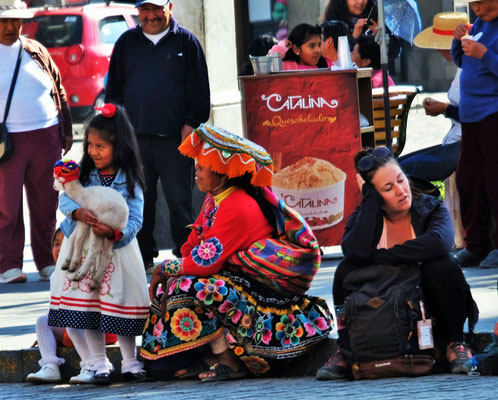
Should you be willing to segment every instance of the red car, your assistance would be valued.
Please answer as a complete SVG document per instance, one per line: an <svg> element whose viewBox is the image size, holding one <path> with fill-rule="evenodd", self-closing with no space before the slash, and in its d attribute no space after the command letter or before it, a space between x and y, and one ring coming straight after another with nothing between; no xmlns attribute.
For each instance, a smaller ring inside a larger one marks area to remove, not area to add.
<svg viewBox="0 0 498 400"><path fill-rule="evenodd" d="M39 9L33 18L25 21L22 29L23 35L38 41L46 47L60 70L62 78L62 83L66 90L73 119L78 122L85 119L92 114L94 105L102 105L104 100L104 79L108 70L109 63L114 44L123 32L135 26L138 22L138 14L134 5L126 4L112 3L108 5L101 3L74 7L47 9Z"/></svg>

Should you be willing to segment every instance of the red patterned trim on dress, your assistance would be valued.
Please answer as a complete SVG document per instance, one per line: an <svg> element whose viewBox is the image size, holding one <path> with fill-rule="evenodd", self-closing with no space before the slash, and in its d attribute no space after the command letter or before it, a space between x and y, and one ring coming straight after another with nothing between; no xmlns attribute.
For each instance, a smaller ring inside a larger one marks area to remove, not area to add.
<svg viewBox="0 0 498 400"><path fill-rule="evenodd" d="M51 306L59 307L61 305L79 308L94 308L113 313L125 315L147 315L149 311L149 306L140 307L128 306L123 306L105 302L103 302L97 299L88 300L84 299L73 299L65 297L58 297L52 296L50 303Z"/></svg>

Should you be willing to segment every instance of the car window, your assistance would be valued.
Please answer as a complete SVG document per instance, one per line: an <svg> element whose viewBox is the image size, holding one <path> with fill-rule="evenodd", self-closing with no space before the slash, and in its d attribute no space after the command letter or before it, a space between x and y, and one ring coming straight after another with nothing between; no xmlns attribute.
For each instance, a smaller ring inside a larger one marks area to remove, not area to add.
<svg viewBox="0 0 498 400"><path fill-rule="evenodd" d="M102 19L99 23L99 32L101 43L106 44L114 44L121 35L124 32L129 29L128 25L123 16L112 16Z"/></svg>
<svg viewBox="0 0 498 400"><path fill-rule="evenodd" d="M61 47L65 47L81 43L83 25L81 16L75 15L44 15L37 16L27 21L23 24L23 34L30 38L35 39L48 48Z"/></svg>

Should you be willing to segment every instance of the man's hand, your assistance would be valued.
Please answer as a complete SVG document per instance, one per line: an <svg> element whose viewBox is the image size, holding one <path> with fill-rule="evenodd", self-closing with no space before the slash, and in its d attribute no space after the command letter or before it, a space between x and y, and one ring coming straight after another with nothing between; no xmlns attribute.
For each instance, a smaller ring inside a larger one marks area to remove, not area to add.
<svg viewBox="0 0 498 400"><path fill-rule="evenodd" d="M72 215L72 219L75 220L82 222L88 225L93 227L99 223L98 219L92 211L88 209L81 208L74 211L73 211Z"/></svg>
<svg viewBox="0 0 498 400"><path fill-rule="evenodd" d="M429 98L425 98L427 99L424 99L423 104L425 111L426 115L435 116L437 116L445 113L448 106L448 104Z"/></svg>
<svg viewBox="0 0 498 400"><path fill-rule="evenodd" d="M468 39L464 39L461 41L462 45L462 49L465 55L471 57L475 58L480 59L483 57L487 50L486 46L485 46L481 43L474 40Z"/></svg>
<svg viewBox="0 0 498 400"><path fill-rule="evenodd" d="M66 155L71 148L73 143L73 137L71 136L64 136L62 140L62 143L63 155Z"/></svg>
<svg viewBox="0 0 498 400"><path fill-rule="evenodd" d="M192 126L188 125L184 125L182 128L181 132L181 136L182 142L186 139L188 135L192 132L194 128Z"/></svg>
<svg viewBox="0 0 498 400"><path fill-rule="evenodd" d="M461 40L462 37L468 34L469 30L467 24L459 24L455 29L453 33L454 38L458 40Z"/></svg>

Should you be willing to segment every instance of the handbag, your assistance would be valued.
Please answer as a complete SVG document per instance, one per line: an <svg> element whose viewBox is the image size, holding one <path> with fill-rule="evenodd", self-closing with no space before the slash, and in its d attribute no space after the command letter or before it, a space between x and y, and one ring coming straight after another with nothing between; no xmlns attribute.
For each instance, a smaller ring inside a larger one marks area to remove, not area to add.
<svg viewBox="0 0 498 400"><path fill-rule="evenodd" d="M11 153L12 149L12 141L6 125L6 121L8 116L9 111L14 89L17 79L22 57L23 49L23 44L20 38L20 47L16 65L10 87L4 112L3 122L0 123L0 163L8 159Z"/></svg>
<svg viewBox="0 0 498 400"><path fill-rule="evenodd" d="M422 376L431 374L433 368L434 362L433 358L429 355L419 354L406 354L406 355L380 360L354 363L352 367L352 372L355 379L373 379L399 377L411 377Z"/></svg>

